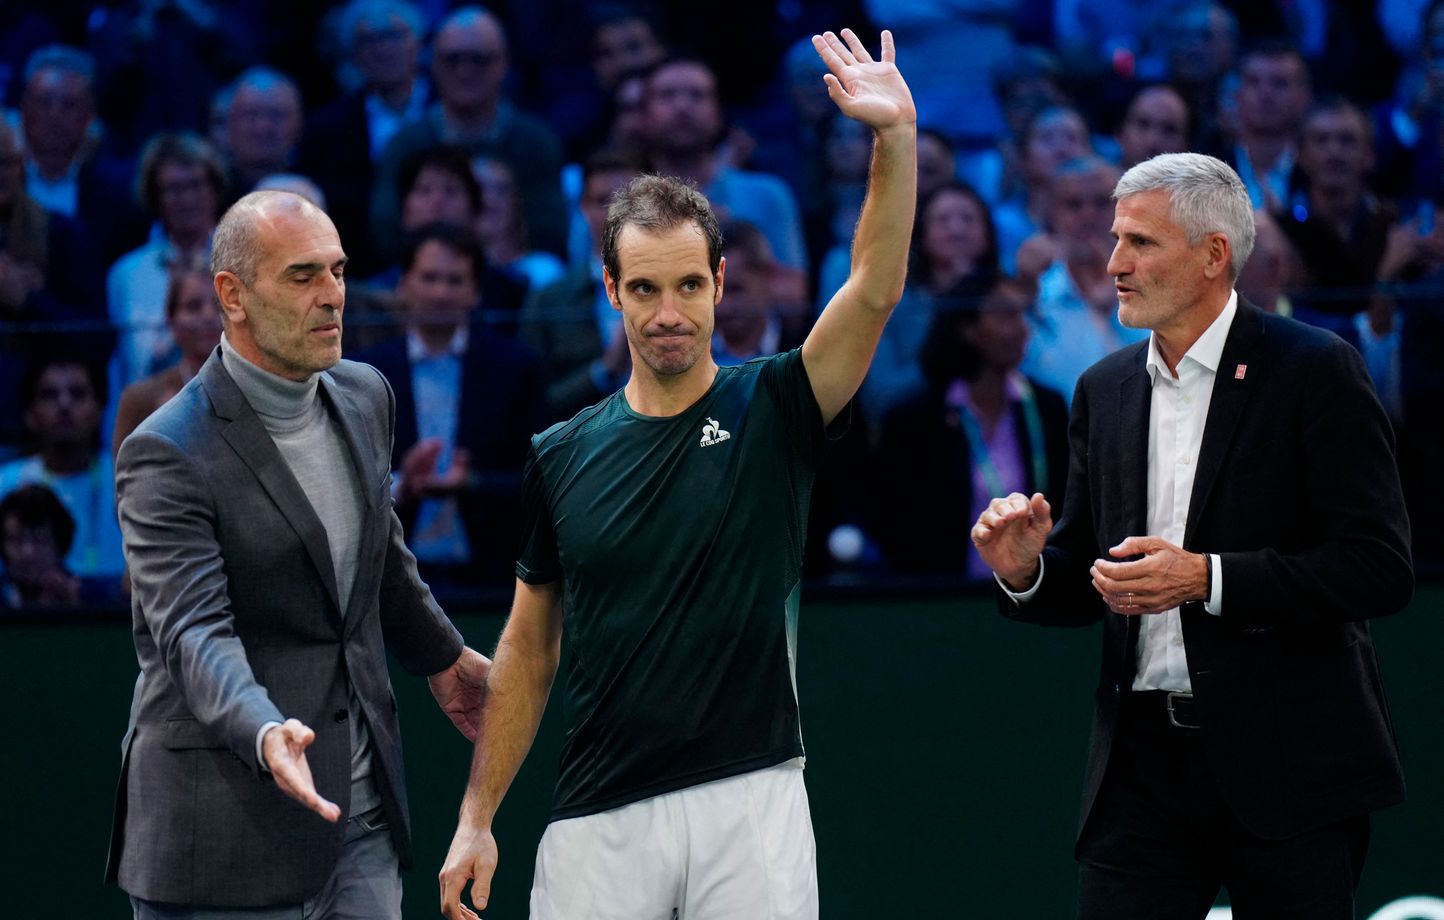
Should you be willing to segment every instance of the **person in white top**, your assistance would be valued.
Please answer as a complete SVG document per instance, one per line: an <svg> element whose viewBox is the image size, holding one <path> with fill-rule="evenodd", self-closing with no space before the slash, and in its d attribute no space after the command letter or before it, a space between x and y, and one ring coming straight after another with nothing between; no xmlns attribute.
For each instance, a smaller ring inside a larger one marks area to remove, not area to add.
<svg viewBox="0 0 1444 920"><path fill-rule="evenodd" d="M1123 325L1151 330L1149 339L1105 357L1082 375L1072 403L1068 492L1056 529L1043 494L993 498L972 529L974 545L999 580L1001 612L1018 620L1071 627L1105 621L1103 661L1078 839L1080 918L1203 918L1224 886L1239 917L1352 918L1354 892L1368 845L1370 812L1403 799L1403 781L1367 620L1405 607L1413 587L1408 527L1389 427L1358 353L1332 334L1260 310L1237 297L1233 284L1253 245L1255 226L1246 188L1226 163L1198 154L1162 154L1128 170L1114 189L1116 244L1110 259Z"/></svg>

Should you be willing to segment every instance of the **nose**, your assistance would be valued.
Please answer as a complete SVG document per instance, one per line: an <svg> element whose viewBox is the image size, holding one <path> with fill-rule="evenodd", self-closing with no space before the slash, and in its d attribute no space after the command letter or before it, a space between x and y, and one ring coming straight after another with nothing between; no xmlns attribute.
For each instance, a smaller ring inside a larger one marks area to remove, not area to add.
<svg viewBox="0 0 1444 920"><path fill-rule="evenodd" d="M1126 265L1122 255L1121 248L1122 241L1118 240L1115 244L1110 255L1107 266L1107 273L1115 278L1128 273Z"/></svg>

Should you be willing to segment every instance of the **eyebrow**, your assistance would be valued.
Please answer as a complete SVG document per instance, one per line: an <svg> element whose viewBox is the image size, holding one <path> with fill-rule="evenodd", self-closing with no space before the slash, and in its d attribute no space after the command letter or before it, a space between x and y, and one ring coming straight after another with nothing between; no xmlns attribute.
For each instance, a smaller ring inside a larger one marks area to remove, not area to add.
<svg viewBox="0 0 1444 920"><path fill-rule="evenodd" d="M282 277L287 277L301 273L313 273L326 270L327 266L319 262L307 262L305 263L294 263L286 267L282 273ZM349 262L349 257L344 257L331 264L330 268L342 268Z"/></svg>

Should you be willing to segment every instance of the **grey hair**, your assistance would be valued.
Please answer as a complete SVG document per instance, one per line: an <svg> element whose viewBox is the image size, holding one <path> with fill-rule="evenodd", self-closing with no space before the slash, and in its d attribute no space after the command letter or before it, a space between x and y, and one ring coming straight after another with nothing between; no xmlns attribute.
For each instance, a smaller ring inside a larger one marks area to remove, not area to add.
<svg viewBox="0 0 1444 920"><path fill-rule="evenodd" d="M314 204L294 192L271 189L250 192L226 210L212 236L211 271L213 276L223 272L234 274L248 288L256 283L262 253L258 238L258 227L264 214L277 205L288 206L303 210L319 210Z"/></svg>
<svg viewBox="0 0 1444 920"><path fill-rule="evenodd" d="M1225 163L1213 157L1195 153L1165 153L1131 167L1119 180L1113 192L1113 200L1119 201L1134 195L1160 190L1169 193L1171 220L1183 229L1191 246L1197 246L1209 233L1220 233L1228 239L1231 248L1230 279L1236 279L1252 251L1255 239L1254 213L1247 190L1236 172Z"/></svg>
<svg viewBox="0 0 1444 920"><path fill-rule="evenodd" d="M42 47L33 52L28 58L24 69L23 82L27 85L40 71L50 69L75 74L83 78L89 87L94 87L96 65L93 56L87 52L69 45L59 44L50 44Z"/></svg>

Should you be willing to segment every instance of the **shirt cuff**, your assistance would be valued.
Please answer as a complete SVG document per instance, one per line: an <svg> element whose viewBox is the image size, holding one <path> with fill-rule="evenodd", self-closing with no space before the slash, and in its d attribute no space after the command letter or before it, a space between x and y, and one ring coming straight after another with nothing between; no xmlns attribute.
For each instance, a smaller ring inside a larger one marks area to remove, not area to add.
<svg viewBox="0 0 1444 920"><path fill-rule="evenodd" d="M272 727L280 727L282 723L274 721L268 721L262 724L256 735L255 745L256 759L262 773L270 773L269 767L265 761L263 754L263 747L262 742L265 735Z"/></svg>
<svg viewBox="0 0 1444 920"><path fill-rule="evenodd" d="M1039 566L1039 572L1033 584L1026 591L1018 592L1012 590L995 572L995 580L1009 598L1019 605L1031 599L1036 593L1041 584L1043 578L1045 562L1041 554L1038 558Z"/></svg>
<svg viewBox="0 0 1444 920"><path fill-rule="evenodd" d="M1206 612L1215 616L1222 616L1223 585L1221 567L1221 557L1217 554L1210 554L1212 574L1209 595L1203 605Z"/></svg>

